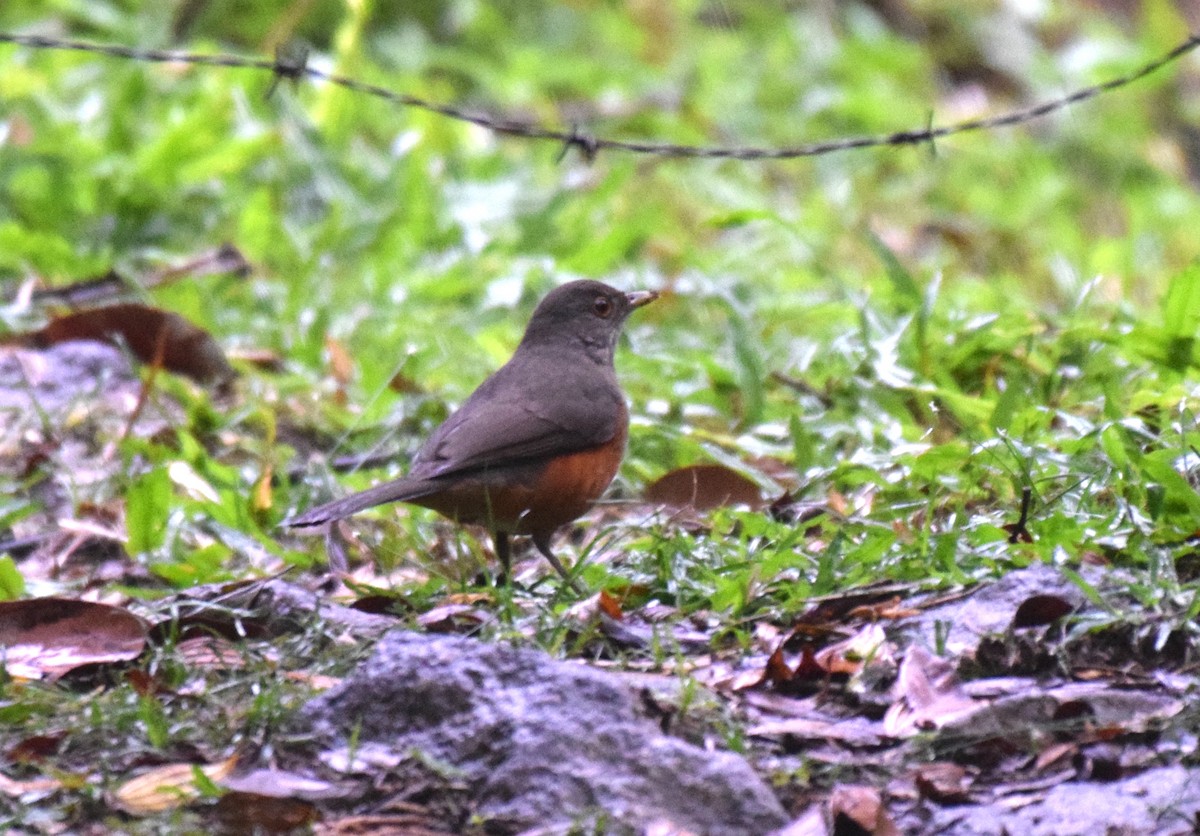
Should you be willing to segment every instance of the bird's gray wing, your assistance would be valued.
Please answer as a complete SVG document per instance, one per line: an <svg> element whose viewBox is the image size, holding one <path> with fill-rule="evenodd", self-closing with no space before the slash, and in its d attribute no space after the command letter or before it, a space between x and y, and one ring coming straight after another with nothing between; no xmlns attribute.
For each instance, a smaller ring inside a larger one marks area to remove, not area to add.
<svg viewBox="0 0 1200 836"><path fill-rule="evenodd" d="M623 399L613 376L598 368L591 374L549 375L540 380L508 381L506 366L489 379L432 435L415 456L410 477L433 478L487 468L501 467L533 458L566 454L594 447L612 440L619 433L625 413Z"/></svg>

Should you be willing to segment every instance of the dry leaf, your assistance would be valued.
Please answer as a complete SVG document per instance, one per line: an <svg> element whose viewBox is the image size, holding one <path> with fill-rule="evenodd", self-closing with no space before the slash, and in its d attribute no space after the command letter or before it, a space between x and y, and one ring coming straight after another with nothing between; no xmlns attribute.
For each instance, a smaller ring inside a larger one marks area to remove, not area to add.
<svg viewBox="0 0 1200 836"><path fill-rule="evenodd" d="M911 645L906 650L904 660L900 665L894 690L897 699L886 711L883 726L886 734L893 737L908 737L925 728L938 728L974 712L988 703L972 699L964 692L958 679L952 662L934 656L918 645Z"/></svg>
<svg viewBox="0 0 1200 836"><path fill-rule="evenodd" d="M829 801L830 813L833 823L833 834L841 834L859 832L876 836L900 836L900 832L889 816L883 804L880 792L873 787L843 785L834 788Z"/></svg>
<svg viewBox="0 0 1200 836"><path fill-rule="evenodd" d="M265 511L270 509L273 504L272 484L274 476L274 469L272 463L266 462L251 491L251 508L256 511Z"/></svg>
<svg viewBox="0 0 1200 836"><path fill-rule="evenodd" d="M1049 745L1039 753L1034 763L1035 770L1041 772L1046 771L1050 766L1069 762L1078 752L1078 745L1073 742L1061 742Z"/></svg>
<svg viewBox="0 0 1200 836"><path fill-rule="evenodd" d="M1012 627L1017 628L1044 626L1051 624L1073 611L1075 607L1062 596L1040 594L1031 596L1019 605L1013 618Z"/></svg>
<svg viewBox="0 0 1200 836"><path fill-rule="evenodd" d="M873 604L859 606L852 609L846 614L848 618L867 620L896 620L913 617L920 615L920 611L915 609L903 607L901 603L901 598L897 595L886 601Z"/></svg>
<svg viewBox="0 0 1200 836"><path fill-rule="evenodd" d="M187 763L170 764L158 767L129 780L118 789L114 796L114 805L125 812L137 816L154 814L186 805L199 796L200 791L196 784L196 772L197 768L209 781L219 782L231 773L237 761L236 755L218 763L203 766Z"/></svg>
<svg viewBox="0 0 1200 836"><path fill-rule="evenodd" d="M339 404L343 404L347 398L346 388L353 378L354 368L354 363L349 352L340 341L331 336L327 335L325 339L325 346L328 354L330 371L336 384L335 401Z"/></svg>
<svg viewBox="0 0 1200 836"><path fill-rule="evenodd" d="M215 636L205 636L199 635L184 639L178 643L176 650L181 660L191 667L208 670L238 670L246 667L246 660L244 656L232 642Z"/></svg>
<svg viewBox="0 0 1200 836"><path fill-rule="evenodd" d="M394 810L399 807L412 807L412 812L394 812L387 814L363 815L350 816L321 823L314 828L314 833L318 836L409 836L448 836L444 824L444 816L440 816L418 805L394 801L388 805Z"/></svg>
<svg viewBox="0 0 1200 836"><path fill-rule="evenodd" d="M236 792L272 798L290 798L317 799L337 796L341 794L336 785L326 781L279 769L255 769L248 772L226 778L220 782L223 788Z"/></svg>
<svg viewBox="0 0 1200 836"><path fill-rule="evenodd" d="M580 601L568 608L564 616L580 624L589 624L599 619L601 615L605 615L614 620L619 621L623 620L623 613L619 602L607 592L603 590Z"/></svg>
<svg viewBox="0 0 1200 836"><path fill-rule="evenodd" d="M66 732L59 732L55 734L33 735L24 739L9 749L5 756L12 762L17 763L34 763L45 759L56 753L66 736Z"/></svg>
<svg viewBox="0 0 1200 836"><path fill-rule="evenodd" d="M401 372L397 372L389 381L389 387L392 391L403 394L419 394L424 391L418 383Z"/></svg>
<svg viewBox="0 0 1200 836"><path fill-rule="evenodd" d="M601 590L598 596L597 604L600 610L611 618L618 620L623 619L624 615L620 603L611 595L605 590Z"/></svg>
<svg viewBox="0 0 1200 836"><path fill-rule="evenodd" d="M146 697L161 695L172 695L177 692L166 686L165 681L156 676L151 675L145 671L135 668L125 672L125 679L137 694Z"/></svg>
<svg viewBox="0 0 1200 836"><path fill-rule="evenodd" d="M49 777L40 777L22 781L11 779L0 772L0 792L10 797L18 798L27 794L42 794L52 792L63 787L62 781L57 778Z"/></svg>
<svg viewBox="0 0 1200 836"><path fill-rule="evenodd" d="M815 654L814 661L825 671L831 674L845 674L853 676L861 670L868 660L873 660L885 655L890 658L886 643L886 635L881 625L872 623L848 638L823 648Z"/></svg>
<svg viewBox="0 0 1200 836"><path fill-rule="evenodd" d="M824 812L820 804L812 804L801 816L795 819L783 828L775 832L772 836L830 836L830 831L825 819Z"/></svg>
<svg viewBox="0 0 1200 836"><path fill-rule="evenodd" d="M729 677L724 683L720 683L730 691L737 692L756 688L766 682L767 674L765 667L754 667L737 673Z"/></svg>
<svg viewBox="0 0 1200 836"><path fill-rule="evenodd" d="M441 633L457 633L470 632L492 619L490 613L483 609L466 604L443 604L417 616L417 623L430 632Z"/></svg>
<svg viewBox="0 0 1200 836"><path fill-rule="evenodd" d="M670 471L645 489L644 498L649 503L678 508L690 508L701 511L729 505L745 505L753 509L762 508L763 500L760 488L756 483L732 469L719 465L695 465Z"/></svg>
<svg viewBox="0 0 1200 836"><path fill-rule="evenodd" d="M276 352L270 349L259 347L246 347L233 347L225 353L227 358L236 362L244 363L268 372L281 373L286 369L284 358Z"/></svg>
<svg viewBox="0 0 1200 836"><path fill-rule="evenodd" d="M917 768L914 778L915 783L922 797L941 803L962 803L968 800L971 780L965 767L951 762L934 762L925 764Z"/></svg>
<svg viewBox="0 0 1200 836"><path fill-rule="evenodd" d="M862 717L853 717L835 721L805 717L790 717L786 719L767 721L747 729L746 734L757 737L774 738L788 737L802 740L826 743L834 741L852 747L877 747L884 743L884 738L875 721Z"/></svg>
<svg viewBox="0 0 1200 836"><path fill-rule="evenodd" d="M795 672L788 666L785 660L781 643L779 647L768 657L762 681L778 686L788 682L795 676ZM803 651L810 655L811 649L806 646Z"/></svg>
<svg viewBox="0 0 1200 836"><path fill-rule="evenodd" d="M284 673L284 677L290 681L296 681L307 685L315 690L320 691L327 690L341 684L343 680L342 678L319 674L315 674L304 671L289 671Z"/></svg>
<svg viewBox="0 0 1200 836"><path fill-rule="evenodd" d="M31 348L43 348L69 341L88 341L124 344L143 363L158 365L169 371L184 375L203 383L224 381L236 376L220 347L209 334L177 314L141 304L124 303L80 311L54 319L38 331L20 335L18 342Z"/></svg>
<svg viewBox="0 0 1200 836"><path fill-rule="evenodd" d="M28 679L56 679L71 670L86 664L126 661L140 656L145 644L148 627L140 618L121 608L93 602L53 597L16 601L0 602L0 646L3 650L5 667L10 676Z"/></svg>
<svg viewBox="0 0 1200 836"><path fill-rule="evenodd" d="M315 805L310 802L296 798L276 797L238 791L232 791L223 795L215 806L214 815L225 833L250 833L257 834L292 833L317 821L321 817Z"/></svg>

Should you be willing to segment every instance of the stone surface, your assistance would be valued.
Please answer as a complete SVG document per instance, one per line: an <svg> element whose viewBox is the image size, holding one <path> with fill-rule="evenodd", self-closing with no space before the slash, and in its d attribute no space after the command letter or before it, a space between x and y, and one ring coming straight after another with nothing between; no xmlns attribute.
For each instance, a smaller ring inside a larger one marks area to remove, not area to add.
<svg viewBox="0 0 1200 836"><path fill-rule="evenodd" d="M1180 836L1193 833L1200 810L1200 773L1179 765L1149 770L1125 780L1107 783L1089 782L1064 783L1047 791L1037 800L1014 809L1012 803L940 809L922 830L949 836L1002 836L1006 834L1025 834L1029 836L1088 836L1092 834L1155 834L1159 836Z"/></svg>
<svg viewBox="0 0 1200 836"><path fill-rule="evenodd" d="M706 751L661 733L657 726L636 714L633 697L616 678L580 665L556 661L541 652L461 638L390 631L368 661L342 686L307 704L293 730L329 751L362 748L378 760L381 746L399 755L415 752L446 767L467 782L476 815L500 821L517 831L534 827L561 830L574 823L597 821L634 827L666 821L697 834L764 834L786 823L785 812L771 791L740 756Z"/></svg>
<svg viewBox="0 0 1200 836"><path fill-rule="evenodd" d="M0 410L28 411L36 409L53 414L77 404L114 403L118 401L123 408L129 398L135 403L140 386L139 378L126 356L118 349L110 345L88 341L74 341L60 344L41 351L5 347L0 350Z"/></svg>
<svg viewBox="0 0 1200 836"><path fill-rule="evenodd" d="M938 646L937 636L940 630L945 631L941 641L944 652L950 655L973 655L984 637L1005 632L1010 626L1020 605L1034 595L1051 595L1061 597L1073 607L1082 608L1088 603L1081 589L1058 569L1036 562L1027 568L1012 570L994 582L982 585L965 598L924 610L917 616L901 622L896 633L906 641L915 640L929 647ZM1092 567L1081 567L1080 573L1098 585L1104 582L1104 576L1093 576Z"/></svg>

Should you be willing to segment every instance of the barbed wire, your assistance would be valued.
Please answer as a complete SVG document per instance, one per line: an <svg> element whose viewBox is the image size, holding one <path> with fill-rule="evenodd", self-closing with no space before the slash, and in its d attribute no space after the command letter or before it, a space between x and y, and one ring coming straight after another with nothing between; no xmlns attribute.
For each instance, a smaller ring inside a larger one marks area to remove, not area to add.
<svg viewBox="0 0 1200 836"><path fill-rule="evenodd" d="M957 134L1021 124L1128 85L1150 75L1200 46L1200 34L1193 34L1171 50L1131 72L1056 98L998 115L970 119L943 126L930 125L921 129L837 139L787 147L735 146L709 146L624 140L593 136L573 126L568 129L554 128L421 98L347 76L331 73L309 66L307 50L280 49L273 60L226 54L206 54L139 48L38 35L0 32L0 42L40 49L77 51L149 63L176 63L252 70L271 73L275 78L268 92L270 96L281 79L296 82L307 79L328 83L401 106L419 109L486 128L494 133L562 144L562 154L575 148L590 162L602 151L615 151L671 158L731 159L744 161L793 159L863 148L922 144Z"/></svg>

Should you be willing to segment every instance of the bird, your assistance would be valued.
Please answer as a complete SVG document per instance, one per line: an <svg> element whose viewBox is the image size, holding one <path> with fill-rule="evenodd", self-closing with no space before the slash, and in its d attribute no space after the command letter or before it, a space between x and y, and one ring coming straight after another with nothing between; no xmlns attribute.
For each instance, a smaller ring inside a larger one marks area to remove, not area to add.
<svg viewBox="0 0 1200 836"><path fill-rule="evenodd" d="M624 456L630 415L613 366L616 343L628 314L659 297L655 291L623 292L595 280L575 280L553 289L537 306L511 359L482 383L418 449L405 476L317 506L282 521L284 527L310 527L332 522L384 503L403 502L429 508L458 523L484 526L490 530L504 578L510 574L510 535L528 535L539 552L574 589L582 591L550 548L555 531L584 514L610 485Z"/></svg>

